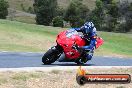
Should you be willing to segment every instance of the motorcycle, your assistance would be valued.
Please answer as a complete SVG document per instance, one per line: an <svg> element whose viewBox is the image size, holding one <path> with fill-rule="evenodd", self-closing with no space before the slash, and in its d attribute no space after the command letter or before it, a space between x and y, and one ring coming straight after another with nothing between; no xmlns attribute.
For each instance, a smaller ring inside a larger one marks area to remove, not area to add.
<svg viewBox="0 0 132 88"><path fill-rule="evenodd" d="M78 64L83 64L87 62L86 59L85 55L84 55L86 51L80 49L79 47L85 46L87 44L86 39L75 30L73 29L69 29L71 30L66 30L62 32L61 32L57 35L56 44L57 42L56 46L51 47L44 55L42 58L42 61L43 63L48 65L53 63L58 60L60 62L74 62ZM103 39L99 37L97 37L96 40L97 40L96 44L96 48L97 48L103 44ZM87 51L87 52L91 52L89 51L91 50Z"/></svg>

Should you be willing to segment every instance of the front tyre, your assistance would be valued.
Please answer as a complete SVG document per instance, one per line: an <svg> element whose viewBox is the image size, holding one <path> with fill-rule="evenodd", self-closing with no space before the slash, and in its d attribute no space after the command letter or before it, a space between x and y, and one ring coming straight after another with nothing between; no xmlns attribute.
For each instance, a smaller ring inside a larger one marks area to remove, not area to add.
<svg viewBox="0 0 132 88"><path fill-rule="evenodd" d="M58 55L55 50L49 49L44 55L42 58L42 62L47 65L48 65L55 62L58 58Z"/></svg>

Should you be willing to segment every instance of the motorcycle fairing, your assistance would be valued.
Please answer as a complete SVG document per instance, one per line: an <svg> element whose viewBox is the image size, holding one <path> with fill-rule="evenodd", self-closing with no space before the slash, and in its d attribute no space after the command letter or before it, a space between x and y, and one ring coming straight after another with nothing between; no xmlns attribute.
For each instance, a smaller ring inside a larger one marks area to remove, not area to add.
<svg viewBox="0 0 132 88"><path fill-rule="evenodd" d="M77 32L76 30L67 30L62 32L57 36L57 40L56 41L63 49L66 57L70 59L75 59L79 57L80 57L80 53L76 50L71 47L76 44L76 45L80 46L80 47L85 45L85 40L81 38L81 37Z"/></svg>

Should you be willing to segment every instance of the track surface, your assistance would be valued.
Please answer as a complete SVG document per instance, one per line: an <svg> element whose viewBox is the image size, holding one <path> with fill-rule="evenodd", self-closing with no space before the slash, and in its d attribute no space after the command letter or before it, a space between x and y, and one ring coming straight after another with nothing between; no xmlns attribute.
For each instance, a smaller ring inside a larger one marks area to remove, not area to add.
<svg viewBox="0 0 132 88"><path fill-rule="evenodd" d="M30 67L47 67L62 66L78 66L75 63L71 62L55 62L54 64L50 65L43 65L42 61L41 63L41 58L43 55L43 53L24 53L8 52L0 52L0 68L15 68ZM108 57L94 56L92 60L86 63L84 66L132 66L132 58L122 58Z"/></svg>

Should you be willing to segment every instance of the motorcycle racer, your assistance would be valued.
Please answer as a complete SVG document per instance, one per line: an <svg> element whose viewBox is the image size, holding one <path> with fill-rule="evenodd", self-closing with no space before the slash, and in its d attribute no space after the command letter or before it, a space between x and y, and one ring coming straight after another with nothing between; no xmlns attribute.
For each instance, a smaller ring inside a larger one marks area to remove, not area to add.
<svg viewBox="0 0 132 88"><path fill-rule="evenodd" d="M80 64L84 64L85 63L89 60L91 60L92 56L93 56L94 50L95 49L99 48L103 43L104 42L102 38L98 36L97 38L97 35L96 28L95 28L93 23L91 22L87 22L80 28L72 28L69 30L65 30L59 33L56 38L56 45L51 47L43 56L42 58L42 62L45 64L51 64L55 62L55 61L64 62L74 62L80 65ZM82 35L77 32L81 32L84 34Z"/></svg>
<svg viewBox="0 0 132 88"><path fill-rule="evenodd" d="M83 49L81 50L86 51L84 55L85 55L86 59L85 63L86 61L87 63L87 61L92 59L94 51L96 44L97 32L95 27L93 23L91 22L87 22L80 28L72 28L74 29L78 32L82 32L84 36L83 38L85 39L87 44L85 45L87 46L79 47L79 49Z"/></svg>

